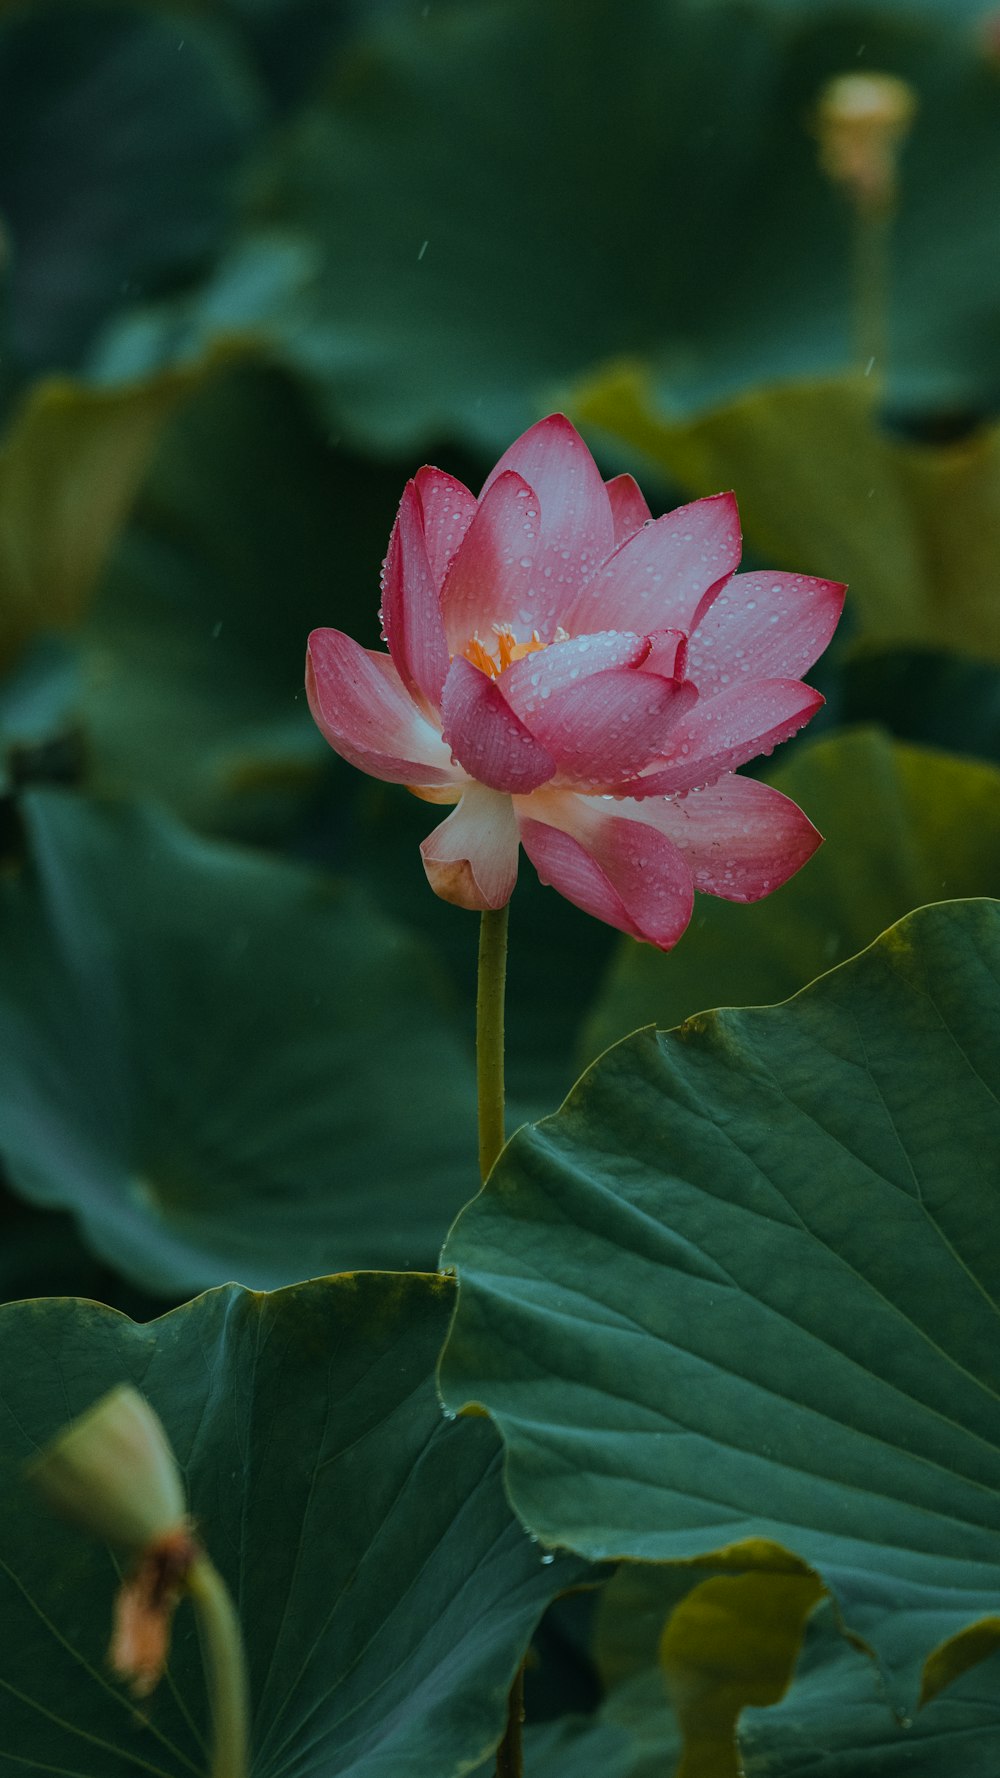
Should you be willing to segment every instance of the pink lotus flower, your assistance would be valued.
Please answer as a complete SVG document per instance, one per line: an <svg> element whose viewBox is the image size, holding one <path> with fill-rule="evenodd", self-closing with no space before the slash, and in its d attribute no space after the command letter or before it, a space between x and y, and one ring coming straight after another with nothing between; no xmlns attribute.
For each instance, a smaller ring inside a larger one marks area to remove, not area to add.
<svg viewBox="0 0 1000 1778"><path fill-rule="evenodd" d="M793 801L733 770L796 733L824 701L798 678L825 647L841 614L843 587L790 573L735 573L742 549L736 501L729 493L702 499L653 521L637 485L627 474L604 484L586 445L566 418L556 414L532 427L500 458L478 499L450 474L425 466L405 488L384 567L381 616L389 653L367 650L337 630L316 630L309 639L306 686L315 721L337 753L374 777L403 784L428 801L458 805L421 845L427 878L438 895L465 908L500 908L513 893L521 843L544 881L597 918L666 950L676 943L691 918L694 888L737 902L757 900L787 880L813 853L821 837Z"/></svg>

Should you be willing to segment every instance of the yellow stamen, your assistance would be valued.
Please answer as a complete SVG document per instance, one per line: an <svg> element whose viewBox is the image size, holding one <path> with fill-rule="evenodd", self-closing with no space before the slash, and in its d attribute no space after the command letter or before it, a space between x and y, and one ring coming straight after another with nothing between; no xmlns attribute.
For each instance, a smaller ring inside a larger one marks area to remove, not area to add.
<svg viewBox="0 0 1000 1778"><path fill-rule="evenodd" d="M537 631L533 631L531 640L523 643L517 642L511 626L494 624L492 628L496 641L496 654L486 647L477 634L466 644L464 655L472 664L492 678L496 678L513 663L543 649L547 646L541 639ZM559 630L554 640L568 640L566 632Z"/></svg>
<svg viewBox="0 0 1000 1778"><path fill-rule="evenodd" d="M477 636L469 640L464 651L465 658L480 670L491 677L495 677L498 669L495 662L485 649Z"/></svg>
<svg viewBox="0 0 1000 1778"><path fill-rule="evenodd" d="M514 632L508 627L494 626L498 639L500 670L504 671L509 665L545 648L546 644L542 642L537 630L533 631L531 640L524 643L516 642Z"/></svg>

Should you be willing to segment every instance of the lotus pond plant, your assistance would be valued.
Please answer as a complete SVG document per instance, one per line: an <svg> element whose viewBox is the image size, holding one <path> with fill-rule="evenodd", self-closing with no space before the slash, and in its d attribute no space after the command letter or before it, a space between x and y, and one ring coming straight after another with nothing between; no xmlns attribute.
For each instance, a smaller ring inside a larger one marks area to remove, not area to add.
<svg viewBox="0 0 1000 1778"><path fill-rule="evenodd" d="M333 7L291 0L173 8L163 0L24 0L0 11L0 82L7 136L0 614L0 1778L858 1778L995 1778L1000 1768L1000 1415L996 1365L1000 1266L1000 886L998 275L1000 104L995 21L950 0L811 6L640 0L630 9L491 0Z"/></svg>
<svg viewBox="0 0 1000 1778"><path fill-rule="evenodd" d="M310 708L327 741L355 767L453 811L420 847L428 882L442 899L481 913L477 1038L480 1171L485 1182L504 1144L504 1002L508 912L522 844L541 878L587 913L666 952L678 943L690 921L695 889L736 902L757 901L786 881L813 853L821 837L796 802L737 769L790 737L814 716L823 699L800 678L827 645L841 612L845 588L831 581L786 572L738 573L742 537L732 494L701 499L655 520L631 475L604 481L584 441L564 415L555 414L533 426L501 457L478 496L442 469L423 467L404 489L383 569L380 619L388 652L366 649L342 631L318 628L308 639L307 686ZM154 1415L133 1389L115 1392L64 1432L34 1472L53 1503L85 1489L88 1509L69 1507L91 1527L118 1510L120 1468L128 1502L142 1495L141 1473L131 1480L132 1452L170 1484L169 1522L135 1539L139 1566L118 1597L112 1659L148 1693L162 1676L172 1610L185 1587L199 1601L202 1574L216 1575L192 1537L173 1460ZM207 1642L216 1737L215 1778L245 1778L248 1738L242 1654L225 1590L219 1632ZM520 1778L524 1672L518 1671L497 1756L499 1778ZM87 1464L82 1484L74 1460L82 1447Z"/></svg>
<svg viewBox="0 0 1000 1778"><path fill-rule="evenodd" d="M508 911L522 844L541 878L579 908L634 938L670 950L691 920L695 889L735 902L757 901L788 880L810 858L822 837L792 799L736 770L801 730L824 700L800 678L827 646L841 614L845 589L838 583L794 573L739 573L741 538L736 499L729 493L701 499L654 519L634 478L624 473L605 483L586 444L566 416L556 413L530 427L499 459L478 495L438 467L425 466L406 484L382 569L380 620L388 652L367 649L335 629L317 629L308 640L306 683L313 718L336 751L359 769L454 810L420 846L428 882L442 899L481 913L477 1037L480 1169L486 1180L504 1144L504 990ZM522 1674L510 1696L507 1730L498 1754L498 1778L521 1773Z"/></svg>
<svg viewBox="0 0 1000 1778"><path fill-rule="evenodd" d="M388 653L366 649L336 629L317 629L308 642L307 687L314 718L331 745L348 761L433 803L457 805L420 847L430 885L443 898L470 909L502 909L514 890L521 844L543 880L585 911L640 940L670 949L691 920L694 889L735 901L755 901L783 884L813 853L821 836L791 799L735 770L798 732L824 702L800 677L827 646L841 612L845 588L830 581L785 572L739 573L741 538L736 500L730 493L702 499L655 520L630 474L604 482L584 441L565 417L556 413L534 426L503 454L478 496L439 468L423 467L404 491L383 571L381 620Z"/></svg>

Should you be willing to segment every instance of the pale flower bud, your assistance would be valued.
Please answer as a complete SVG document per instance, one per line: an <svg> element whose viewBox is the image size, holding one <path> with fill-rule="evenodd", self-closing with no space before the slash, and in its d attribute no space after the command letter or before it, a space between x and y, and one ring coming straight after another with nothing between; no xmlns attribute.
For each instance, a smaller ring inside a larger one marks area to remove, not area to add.
<svg viewBox="0 0 1000 1778"><path fill-rule="evenodd" d="M137 1554L186 1523L186 1502L180 1472L160 1421L141 1394L130 1385L121 1385L99 1399L93 1407L65 1428L30 1467L31 1477L52 1507L103 1540Z"/></svg>
<svg viewBox="0 0 1000 1778"><path fill-rule="evenodd" d="M880 212L890 207L896 195L898 154L918 108L914 89L900 77L873 73L855 73L834 78L823 88L814 113L814 129L819 141L821 166L831 179L844 185L860 210Z"/></svg>

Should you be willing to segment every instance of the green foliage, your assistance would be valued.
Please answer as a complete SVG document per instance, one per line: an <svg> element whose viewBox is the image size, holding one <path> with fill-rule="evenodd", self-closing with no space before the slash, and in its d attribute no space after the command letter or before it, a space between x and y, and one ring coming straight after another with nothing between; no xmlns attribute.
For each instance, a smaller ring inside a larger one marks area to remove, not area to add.
<svg viewBox="0 0 1000 1778"><path fill-rule="evenodd" d="M132 1778L138 1769L171 1777L205 1772L205 1711L197 1642L186 1606L177 1614L169 1674L141 1711L106 1674L104 1660L118 1571L110 1551L51 1521L29 1491L23 1466L65 1423L118 1383L138 1385L160 1417L183 1469L191 1510L237 1601L245 1631L253 1697L254 1777L371 1778L401 1771L432 1778L469 1769L499 1739L507 1687L533 1625L552 1595L583 1572L570 1558L545 1563L509 1513L501 1485L498 1440L487 1422L445 1422L434 1394L433 1365L447 1322L453 1290L440 1278L360 1274L258 1297L229 1285L144 1328L98 1305L69 1300L9 1305L0 1310L0 1488L2 1532L0 1642L5 1711L0 1773L71 1770L82 1778Z"/></svg>
<svg viewBox="0 0 1000 1778"><path fill-rule="evenodd" d="M996 1375L997 908L958 898L1000 894L999 260L990 194L1000 175L1000 32L976 0L431 0L20 0L0 8L0 406L0 1770L109 1778L206 1771L206 1703L191 1613L180 1607L168 1680L145 1704L127 1698L105 1666L116 1563L44 1514L23 1483L24 1459L105 1389L129 1379L149 1395L178 1447L200 1531L234 1588L250 1648L257 1778L492 1778L508 1685L539 1616L563 1588L529 1659L525 1778L994 1778L999 1759ZM512 909L507 1031L508 1127L530 1118L477 1199L473 1052L476 920L430 895L417 845L444 813L350 769L318 739L302 696L305 637L318 624L378 647L378 572L404 480L428 458L475 487L519 428L559 404L657 501L735 487L751 560L851 581L847 623L820 670L824 738L789 745L772 775L827 836L819 855L778 894L750 908L699 897L690 932L669 957L619 939L522 872ZM853 216L818 168L813 104L827 78L856 68L911 80L918 105L885 246L884 360L857 365ZM458 1212L447 1250L461 1298L442 1373L452 1411L475 1399L495 1418L442 1418L433 1383L455 1287L431 1268ZM551 1117L579 1067L635 1026L689 1023L612 1048ZM237 1277L150 1326L123 1319ZM627 1556L612 1577L584 1558Z"/></svg>
<svg viewBox="0 0 1000 1778"><path fill-rule="evenodd" d="M0 18L0 106L5 122L0 162L11 267L7 308L8 374L36 375L48 368L76 368L100 326L130 298L155 296L204 271L233 220L242 161L254 143L261 116L259 95L242 60L209 22L144 4L84 3L5 7Z"/></svg>
<svg viewBox="0 0 1000 1778"><path fill-rule="evenodd" d="M87 1252L70 1215L38 1211L5 1190L0 1190L0 1302L30 1297L79 1293L105 1301L113 1288L109 1273Z"/></svg>
<svg viewBox="0 0 1000 1778"><path fill-rule="evenodd" d="M708 1006L768 1003L784 999L867 944L902 915L928 901L1000 893L1000 775L995 768L924 749L894 744L875 730L859 730L804 745L770 775L774 784L808 810L826 842L804 869L776 894L749 907L702 896L684 943L668 956L624 940L588 1022L583 1045L585 1060L641 1024L673 1025Z"/></svg>
<svg viewBox="0 0 1000 1778"><path fill-rule="evenodd" d="M994 540L1000 515L1000 428L982 428L950 444L915 443L887 432L879 412L879 392L863 377L781 384L753 391L693 419L674 418L659 405L648 370L626 363L597 374L579 388L573 404L581 419L646 457L691 493L704 496L727 486L737 489L747 539L774 566L793 566L850 584L850 610L863 635L879 643L959 646L967 653L1000 661L1000 620L994 592Z"/></svg>
<svg viewBox="0 0 1000 1778"><path fill-rule="evenodd" d="M956 655L924 650L865 650L856 653L847 664L839 690L843 716L848 722L881 721L900 738L968 754L1000 764L1000 672L995 666Z"/></svg>
<svg viewBox="0 0 1000 1778"><path fill-rule="evenodd" d="M674 1769L678 1751L677 1728L660 1684L649 1685L644 1676L611 1691L598 1712L590 1718L567 1716L527 1729L525 1748L525 1771L528 1778L591 1778L598 1772L605 1778L660 1778ZM483 1772L493 1774L493 1762Z"/></svg>
<svg viewBox="0 0 1000 1778"><path fill-rule="evenodd" d="M312 787L328 754L309 717L303 693L306 636L318 623L343 627L373 645L377 642L378 571L406 471L380 473L332 449L288 379L257 366L237 364L205 382L167 428L82 639L85 675L81 709L98 787L159 796L196 824L233 832L274 832Z"/></svg>
<svg viewBox="0 0 1000 1778"><path fill-rule="evenodd" d="M476 1187L473 1063L441 1002L433 964L417 944L371 911L359 895L302 869L197 840L154 812L93 804L54 790L25 798L28 860L0 883L0 914L7 939L0 960L0 1026L8 1062L0 1081L3 1160L12 1186L33 1203L72 1210L92 1251L150 1291L173 1296L235 1277L259 1289L357 1265L432 1264L450 1219Z"/></svg>
<svg viewBox="0 0 1000 1778"><path fill-rule="evenodd" d="M993 1778L1000 1752L1000 1729L997 1722L996 1690L1000 1658L995 1655L954 1684L928 1709L912 1712L890 1709L878 1673L867 1655L844 1641L828 1609L821 1609L809 1626L795 1685L782 1702L767 1711L747 1710L740 1723L740 1749L746 1778L803 1778L817 1771L817 1748L821 1749L823 1778L940 1778L950 1771L961 1771L964 1778ZM906 1627L905 1603L900 1601L901 1629Z"/></svg>
<svg viewBox="0 0 1000 1778"><path fill-rule="evenodd" d="M587 1075L561 1113L514 1138L485 1192L460 1218L444 1254L461 1278L460 1305L441 1369L444 1397L454 1408L475 1400L493 1415L508 1446L508 1485L519 1516L538 1534L591 1556L679 1562L759 1536L778 1541L821 1575L851 1628L875 1649L901 1696L915 1703L922 1661L939 1640L987 1611L998 1583L993 1525L1000 1470L992 1367L998 1258L991 1241L998 1121L1000 910L989 901L924 908L784 1007L710 1013L665 1036L642 1033L615 1048ZM899 1605L908 1605L909 1638L894 1644Z"/></svg>
<svg viewBox="0 0 1000 1778"><path fill-rule="evenodd" d="M53 378L37 384L10 424L0 455L0 669L9 669L36 634L71 627L81 619L110 549L122 525L162 424L192 379L169 374L127 392L101 392Z"/></svg>
<svg viewBox="0 0 1000 1778"><path fill-rule="evenodd" d="M622 1565L601 1593L595 1635L595 1652L617 1716L627 1723L661 1726L660 1773L668 1750L678 1778L707 1773L712 1778L739 1778L736 1724L746 1705L774 1703L786 1691L797 1659L804 1623L823 1590L817 1576L779 1546L759 1539L733 1546L724 1558L665 1566L630 1562Z"/></svg>
<svg viewBox="0 0 1000 1778"><path fill-rule="evenodd" d="M391 11L387 25L343 56L322 99L303 111L271 160L271 178L248 215L244 234L205 291L176 306L126 317L99 355L101 375L134 376L222 337L253 337L312 381L334 423L381 449L415 445L446 430L503 445L585 369L627 351L652 357L678 403L695 409L751 382L843 367L849 355L850 217L819 171L808 119L820 85L848 67L885 68L914 81L920 102L894 244L893 391L906 404L979 407L983 383L1000 388L994 315L1000 291L993 219L981 196L998 164L1000 87L973 31L942 9L747 6L638 0L623 17L603 0L441 0Z"/></svg>
<svg viewBox="0 0 1000 1778"><path fill-rule="evenodd" d="M821 1582L806 1568L785 1572L723 1574L698 1582L673 1611L662 1633L660 1655L685 1742L677 1778L720 1778L727 1770L733 1778L742 1778L735 1742L736 1721L747 1705L769 1706L779 1701L788 1688L799 1649L804 1621L823 1593Z"/></svg>

